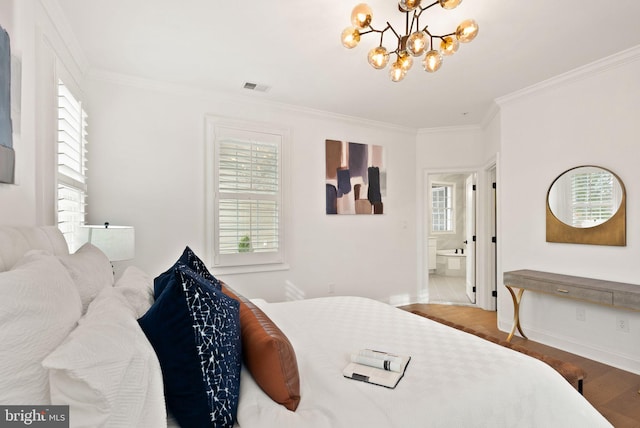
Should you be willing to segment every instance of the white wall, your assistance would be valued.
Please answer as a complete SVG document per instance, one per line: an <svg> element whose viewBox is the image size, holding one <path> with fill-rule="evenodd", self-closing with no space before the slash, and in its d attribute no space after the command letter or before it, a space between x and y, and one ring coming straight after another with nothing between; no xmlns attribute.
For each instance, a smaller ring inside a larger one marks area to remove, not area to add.
<svg viewBox="0 0 640 428"><path fill-rule="evenodd" d="M55 223L56 195L55 175L57 160L57 108L56 101L57 79L64 68L67 84L80 94L82 83L82 70L86 68L75 44L67 44L70 39L68 26L53 24L61 22L61 13L56 3L44 0L0 0L0 23L10 32L12 55L21 63L21 76L12 76L12 80L20 81L20 119L14 122L14 147L16 154L16 185L0 184L0 223L18 225L49 225Z"/></svg>
<svg viewBox="0 0 640 428"><path fill-rule="evenodd" d="M282 300L294 295L312 297L328 295L328 284L335 284L335 294L361 295L395 303L404 303L416 300L416 235L414 190L416 181L413 156L416 132L402 129L264 103L240 96L200 92L185 88L176 88L115 76L95 75L87 86L90 135L89 183L90 189L89 222L100 224L105 221L135 226L137 243L135 263L154 276L172 265L186 244L202 255L205 250L205 202L204 115L209 114L268 123L287 128L291 131L289 214L285 219L289 270L273 272L220 276L229 284L250 297L261 297L271 300ZM325 139L336 139L384 146L386 151L388 192L385 202L385 214L380 216L326 216L324 187Z"/></svg>
<svg viewBox="0 0 640 428"><path fill-rule="evenodd" d="M640 211L640 169L638 163L640 159L640 122L637 117L640 109L640 48L592 66L572 76L564 76L556 82L501 100L500 213L502 271L530 269L638 284L640 280L640 224L638 220ZM640 313L620 310L532 293L525 293L521 309L521 323L526 334L533 339L640 373ZM599 165L615 172L625 184L627 193L627 247L616 247L550 243L545 242L545 198L549 185L559 174L572 167L587 164ZM504 330L511 329L512 301L501 286L498 304L499 325ZM629 320L630 333L623 333L615 330L617 316L623 316ZM576 321L576 310L580 307L586 309L586 322Z"/></svg>
<svg viewBox="0 0 640 428"><path fill-rule="evenodd" d="M11 54L22 62L22 70L21 123L19 129L14 123L13 146L16 154L15 185L0 184L0 224L31 225L36 224L36 212L34 208L36 195L35 136L35 104L34 95L35 51L33 43L34 22L33 1L1 0L0 5L0 25L9 33L11 44ZM11 76L15 80L19 76Z"/></svg>
<svg viewBox="0 0 640 428"><path fill-rule="evenodd" d="M428 176L432 174L477 172L478 191L476 195L478 206L478 213L476 234L478 238L476 247L479 251L477 253L477 302L480 307L487 309L492 309L494 305L489 291L485 272L482 268L486 255L485 242L487 235L485 228L486 213L484 209L484 201L487 197L487 187L479 185L485 182L485 167L488 157L485 141L485 131L480 127L451 127L453 128L421 129L418 133L416 140L416 165L417 175L416 179L417 223L419 240L417 250L419 263L421 263L418 281L422 290L421 294L423 302L428 284L428 277L424 269L428 262L427 239L429 235L428 224L426 217L429 211L427 194L428 190Z"/></svg>

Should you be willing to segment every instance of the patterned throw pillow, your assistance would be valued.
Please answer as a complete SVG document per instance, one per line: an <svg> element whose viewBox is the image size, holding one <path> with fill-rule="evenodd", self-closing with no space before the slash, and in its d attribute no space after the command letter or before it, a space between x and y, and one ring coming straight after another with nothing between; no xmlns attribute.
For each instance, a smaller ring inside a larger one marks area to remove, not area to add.
<svg viewBox="0 0 640 428"><path fill-rule="evenodd" d="M175 270L178 265L185 265L209 282L220 291L221 287L220 282L211 274L207 268L205 263L187 246L180 257L172 267L154 279L154 297L157 299L173 276Z"/></svg>
<svg viewBox="0 0 640 428"><path fill-rule="evenodd" d="M163 291L146 314L138 321L157 353L163 373L167 406L181 427L231 427L235 422L237 411L241 363L241 346L239 312L239 303L219 291L208 281L185 265L178 264L169 278Z"/></svg>

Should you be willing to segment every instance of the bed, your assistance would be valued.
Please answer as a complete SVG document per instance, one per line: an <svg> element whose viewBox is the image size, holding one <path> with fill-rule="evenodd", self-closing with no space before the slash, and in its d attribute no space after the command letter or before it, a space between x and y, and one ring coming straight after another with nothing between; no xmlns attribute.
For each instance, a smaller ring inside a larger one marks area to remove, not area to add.
<svg viewBox="0 0 640 428"><path fill-rule="evenodd" d="M223 291L237 299L231 310L258 315L258 323L269 323L267 330L286 340L292 361L275 354L286 375L298 381L294 403L276 397L262 381L273 373L258 373L250 360L233 361L239 371L238 397L233 419L226 422L240 428L301 427L307 428L366 427L521 427L612 426L565 379L543 362L469 334L373 300L360 297L329 297L277 303L245 299L223 283ZM171 413L167 418L168 383L171 376L152 335L146 335L143 319L159 301L151 276L133 267L127 269L120 278L113 280L108 261L96 248L82 247L77 254L69 255L61 235L54 227L32 228L0 227L0 354L0 404L69 404L71 426L147 427L179 426ZM376 349L412 356L406 372L394 390L345 378L342 373L352 351L365 348ZM242 353L253 353L251 339L242 328L248 323L240 316L240 325L235 327L242 340ZM269 358L264 348L256 348L258 364ZM65 285L70 277L81 292L73 292ZM37 266L31 278L26 275L29 266ZM61 260L68 277L53 259ZM55 309L52 314L42 309L49 305Z"/></svg>

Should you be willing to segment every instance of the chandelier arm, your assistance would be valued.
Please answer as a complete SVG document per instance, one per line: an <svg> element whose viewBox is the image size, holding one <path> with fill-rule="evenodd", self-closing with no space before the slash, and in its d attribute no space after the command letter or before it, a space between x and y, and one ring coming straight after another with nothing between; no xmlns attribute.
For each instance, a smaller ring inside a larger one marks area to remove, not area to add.
<svg viewBox="0 0 640 428"><path fill-rule="evenodd" d="M415 26L417 32L419 29L419 16L421 12L419 13L418 13L415 11L414 10L413 16L409 30L407 31L407 35L411 34L411 31L414 27L414 21L416 25Z"/></svg>
<svg viewBox="0 0 640 428"><path fill-rule="evenodd" d="M373 32L382 34L387 31L390 27L390 25L387 21L387 26L383 29L382 30L378 30L373 27L370 25L368 26L369 30L361 32L360 31L360 35L368 34Z"/></svg>
<svg viewBox="0 0 640 428"><path fill-rule="evenodd" d="M382 30L378 30L374 28L370 25L369 30L359 33L362 35L375 32L380 34L380 42L379 46L382 46L383 42L383 37L385 32L390 29L395 33L395 31L387 21L387 26L383 29Z"/></svg>
<svg viewBox="0 0 640 428"><path fill-rule="evenodd" d="M395 53L397 56L400 51L402 47L402 38L391 25L388 21L387 24L387 29L390 29L396 37L397 39L397 46L395 50L391 53Z"/></svg>
<svg viewBox="0 0 640 428"><path fill-rule="evenodd" d="M409 34L410 27L409 26L409 11L405 12L405 33L408 34ZM412 20L411 29L413 26L413 22Z"/></svg>
<svg viewBox="0 0 640 428"><path fill-rule="evenodd" d="M456 34L456 32L452 32L450 33L438 36L434 36L439 38L443 40L444 40L445 37L451 36L455 36Z"/></svg>
<svg viewBox="0 0 640 428"><path fill-rule="evenodd" d="M388 21L387 23L387 29L390 29L394 34L397 38L399 41L401 38L401 37L391 25Z"/></svg>
<svg viewBox="0 0 640 428"><path fill-rule="evenodd" d="M435 1L427 6L422 7L421 5L420 8L420 13L424 12L423 11L428 9L440 3L439 2L438 0Z"/></svg>

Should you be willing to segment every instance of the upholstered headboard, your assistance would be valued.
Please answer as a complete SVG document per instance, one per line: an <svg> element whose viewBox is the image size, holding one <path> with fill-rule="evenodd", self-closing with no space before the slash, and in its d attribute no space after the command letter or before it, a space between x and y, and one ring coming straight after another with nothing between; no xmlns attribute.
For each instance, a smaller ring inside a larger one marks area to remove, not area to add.
<svg viewBox="0 0 640 428"><path fill-rule="evenodd" d="M29 227L25 226L0 226L0 272L8 270L28 251L34 249L40 249L49 251L55 255L65 255L69 254L68 247L63 235L56 226Z"/></svg>

